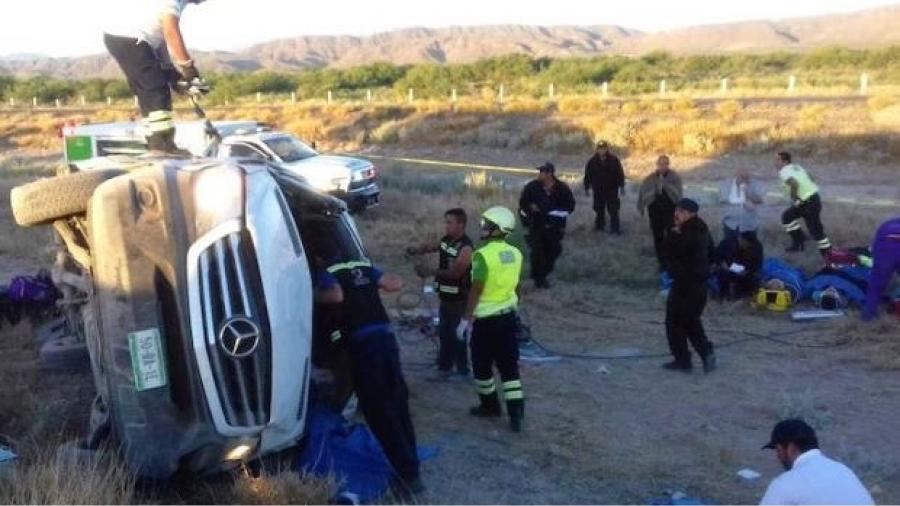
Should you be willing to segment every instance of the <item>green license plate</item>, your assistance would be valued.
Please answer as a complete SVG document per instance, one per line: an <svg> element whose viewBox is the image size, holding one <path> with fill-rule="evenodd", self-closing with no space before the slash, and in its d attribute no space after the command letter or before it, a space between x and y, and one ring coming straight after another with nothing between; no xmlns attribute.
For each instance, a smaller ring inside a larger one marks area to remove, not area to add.
<svg viewBox="0 0 900 506"><path fill-rule="evenodd" d="M136 390L141 391L149 390L163 387L167 385L166 366L160 336L158 329L149 329L141 331L129 333L129 343Z"/></svg>

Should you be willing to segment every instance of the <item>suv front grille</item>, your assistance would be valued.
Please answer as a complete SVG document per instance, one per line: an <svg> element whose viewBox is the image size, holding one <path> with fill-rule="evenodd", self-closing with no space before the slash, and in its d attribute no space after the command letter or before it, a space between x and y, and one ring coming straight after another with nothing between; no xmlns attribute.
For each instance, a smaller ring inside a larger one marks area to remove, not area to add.
<svg viewBox="0 0 900 506"><path fill-rule="evenodd" d="M234 232L218 239L199 255L200 293L203 320L205 348L225 420L231 427L252 427L269 423L271 398L271 333L267 316L263 288L250 235Z"/></svg>

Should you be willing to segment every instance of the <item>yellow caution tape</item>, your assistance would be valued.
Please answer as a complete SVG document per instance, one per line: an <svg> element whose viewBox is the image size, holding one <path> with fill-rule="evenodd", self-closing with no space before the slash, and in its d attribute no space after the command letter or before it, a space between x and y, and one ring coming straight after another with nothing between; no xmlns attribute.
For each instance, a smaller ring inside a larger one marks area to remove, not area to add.
<svg viewBox="0 0 900 506"><path fill-rule="evenodd" d="M348 154L346 155L379 160L385 160L410 164L423 165L450 170L480 170L533 176L537 174L537 168L528 168L466 163L426 159L395 157L366 154ZM900 201L889 199L856 199L848 197L835 197L824 200L831 202L869 207L900 207ZM716 187L703 185L684 185L688 188L717 194L720 190ZM557 175L577 178L582 176L580 172L564 171L557 171ZM770 192L765 196L783 201L785 196L777 192Z"/></svg>

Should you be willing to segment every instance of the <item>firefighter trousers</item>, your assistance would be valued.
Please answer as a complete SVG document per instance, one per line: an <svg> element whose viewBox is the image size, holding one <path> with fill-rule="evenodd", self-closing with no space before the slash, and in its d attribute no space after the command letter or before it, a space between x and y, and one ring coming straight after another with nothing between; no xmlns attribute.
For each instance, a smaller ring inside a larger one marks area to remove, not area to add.
<svg viewBox="0 0 900 506"><path fill-rule="evenodd" d="M817 243L817 247L821 251L829 250L832 246L830 241L825 233L821 218L822 204L819 194L814 194L813 196L797 205L791 207L784 212L782 216L782 222L784 229L792 238L796 244L802 244L805 239L800 223L800 219L804 220L810 234Z"/></svg>
<svg viewBox="0 0 900 506"><path fill-rule="evenodd" d="M521 419L524 415L524 399L518 364L519 354L517 335L517 320L515 311L499 315L476 319L473 324L470 346L473 371L476 387L483 406L499 411L499 399L494 372L495 365L500 376L502 393L507 405L507 411L510 417Z"/></svg>

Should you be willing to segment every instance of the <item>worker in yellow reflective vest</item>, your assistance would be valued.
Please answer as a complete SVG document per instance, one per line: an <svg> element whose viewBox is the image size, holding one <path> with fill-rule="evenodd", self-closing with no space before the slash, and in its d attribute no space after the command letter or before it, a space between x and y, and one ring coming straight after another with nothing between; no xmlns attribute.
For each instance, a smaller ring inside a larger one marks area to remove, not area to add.
<svg viewBox="0 0 900 506"><path fill-rule="evenodd" d="M515 432L521 432L524 415L524 399L518 364L519 357L516 312L519 300L517 292L522 268L522 253L515 247L507 243L507 236L514 230L516 219L512 211L504 207L493 207L482 213L481 236L483 243L473 254L472 265L472 283L464 316L457 329L457 336L461 341L469 340L474 380L481 403L470 410L471 415L482 417L501 417L501 407L493 370L495 365L499 373L511 429Z"/></svg>
<svg viewBox="0 0 900 506"><path fill-rule="evenodd" d="M792 162L791 153L781 152L777 154L776 167L779 171L779 177L783 183L790 199L791 205L782 215L782 222L784 229L791 237L793 243L785 251L790 253L803 251L806 238L800 223L800 218L805 221L810 234L817 243L818 251L824 256L833 246L825 233L821 218L822 204L819 192L819 188L804 168Z"/></svg>

